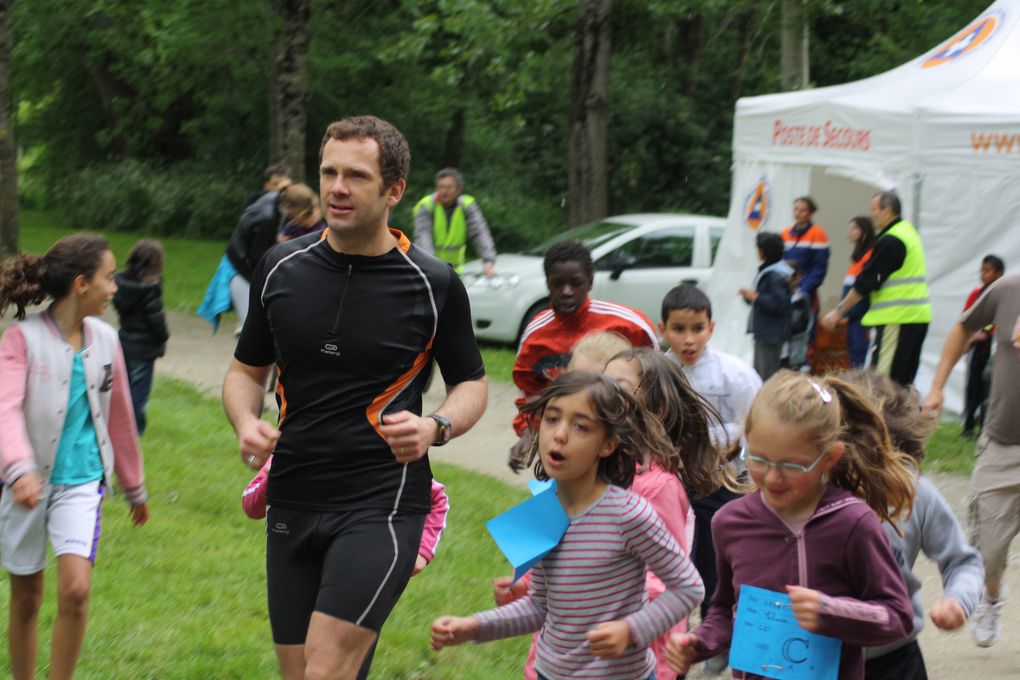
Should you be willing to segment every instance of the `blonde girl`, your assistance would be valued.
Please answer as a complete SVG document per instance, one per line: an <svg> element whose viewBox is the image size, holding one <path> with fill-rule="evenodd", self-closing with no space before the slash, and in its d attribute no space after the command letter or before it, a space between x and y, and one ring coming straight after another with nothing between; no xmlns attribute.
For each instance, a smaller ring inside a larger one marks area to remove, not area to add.
<svg viewBox="0 0 1020 680"><path fill-rule="evenodd" d="M5 483L0 503L0 565L10 572L10 621L8 631L12 676L17 680L35 678L38 612L42 602L47 539L56 555L58 605L52 641L50 679L65 679L73 675L85 633L92 570L98 545L101 502L114 471L131 507L132 522L141 526L148 518L140 448L134 422L127 373L116 331L99 319L117 289L114 258L105 239L88 233L62 238L41 257L25 254L7 261L0 268L0 314L14 304L18 321L7 329L0 341L0 475ZM49 299L53 301L43 310L26 316L27 307Z"/></svg>
<svg viewBox="0 0 1020 680"><path fill-rule="evenodd" d="M731 642L739 589L742 584L788 593L798 625L810 631L842 640L838 674L841 680L859 680L864 677L863 646L889 643L906 637L913 628L912 610L902 578L881 524L910 510L915 492L909 458L893 449L886 426L865 395L849 383L834 377L816 378L782 370L765 384L753 403L745 424L747 467L758 490L724 506L712 521L720 579L706 618L692 633L672 636L666 652L672 670L686 674L692 662L710 658L725 650ZM734 671L734 677L754 678L760 676Z"/></svg>
<svg viewBox="0 0 1020 680"><path fill-rule="evenodd" d="M566 371L584 370L602 373L608 361L615 355L631 348L631 343L621 335L611 332L602 331L586 334L571 348L571 355Z"/></svg>
<svg viewBox="0 0 1020 680"><path fill-rule="evenodd" d="M559 545L532 570L532 583L526 596L500 608L466 617L442 616L432 624L432 648L436 649L473 640L488 641L540 630L535 667L539 677L560 680L577 677L613 677L629 680L654 679L655 660L649 645L688 614L704 595L700 578L676 541L645 499L625 490L632 482L637 468L652 459L668 458L672 449L660 425L628 394L603 375L581 371L567 373L555 380L537 400L524 408L540 417L539 433L521 465L532 466L537 479L556 479L558 497L571 522ZM645 568L651 569L666 585L664 593L649 603L645 595Z"/></svg>

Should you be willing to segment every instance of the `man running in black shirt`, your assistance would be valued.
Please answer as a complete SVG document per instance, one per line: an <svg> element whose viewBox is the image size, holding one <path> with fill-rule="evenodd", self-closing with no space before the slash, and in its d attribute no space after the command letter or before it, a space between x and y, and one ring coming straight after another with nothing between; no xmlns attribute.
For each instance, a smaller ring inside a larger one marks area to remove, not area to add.
<svg viewBox="0 0 1020 680"><path fill-rule="evenodd" d="M268 485L267 568L270 620L283 678L353 678L411 575L430 496L429 449L469 430L485 409L488 383L472 330L466 291L450 266L415 248L401 232L386 228L389 212L403 196L410 157L406 141L394 126L365 115L330 124L320 149L320 192L328 230L289 241L270 250L256 267L251 284L250 310L223 386L224 408L238 435L241 458L256 470L274 453ZM447 385L447 398L434 414L421 417L421 396L434 356ZM277 398L281 410L278 430L260 419L263 387L275 362L279 371Z"/></svg>

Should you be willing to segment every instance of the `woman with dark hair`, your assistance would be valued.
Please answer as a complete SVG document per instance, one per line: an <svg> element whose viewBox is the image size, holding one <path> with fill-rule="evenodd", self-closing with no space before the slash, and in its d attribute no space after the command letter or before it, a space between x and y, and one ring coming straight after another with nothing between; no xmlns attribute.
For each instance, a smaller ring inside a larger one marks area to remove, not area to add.
<svg viewBox="0 0 1020 680"><path fill-rule="evenodd" d="M845 276L841 299L845 298L864 266L872 256L875 234L871 220L864 216L856 216L850 220L847 233L849 240L855 245L851 258L851 263ZM847 323L847 348L851 368L864 368L870 341L869 330L861 325L861 319L870 307L870 300L866 297L851 308L846 315Z"/></svg>

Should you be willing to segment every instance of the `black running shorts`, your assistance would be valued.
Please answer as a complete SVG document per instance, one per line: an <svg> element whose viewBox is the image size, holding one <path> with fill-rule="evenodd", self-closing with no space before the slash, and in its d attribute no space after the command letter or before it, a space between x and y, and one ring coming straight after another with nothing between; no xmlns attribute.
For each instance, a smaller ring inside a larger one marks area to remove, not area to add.
<svg viewBox="0 0 1020 680"><path fill-rule="evenodd" d="M370 508L346 511L317 512L274 506L268 509L266 557L269 611L274 643L279 644L304 644L313 610L379 632L412 575L426 515L399 513Z"/></svg>

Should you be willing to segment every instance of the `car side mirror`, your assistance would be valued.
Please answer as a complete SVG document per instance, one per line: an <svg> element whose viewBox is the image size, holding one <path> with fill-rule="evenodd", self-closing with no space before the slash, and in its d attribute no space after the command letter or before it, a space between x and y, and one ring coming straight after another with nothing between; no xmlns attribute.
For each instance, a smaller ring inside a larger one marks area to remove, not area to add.
<svg viewBox="0 0 1020 680"><path fill-rule="evenodd" d="M607 259L606 264L611 273L609 278L614 281L619 279L623 272L627 269L634 267L637 263L637 259L634 255L617 250L610 254Z"/></svg>

